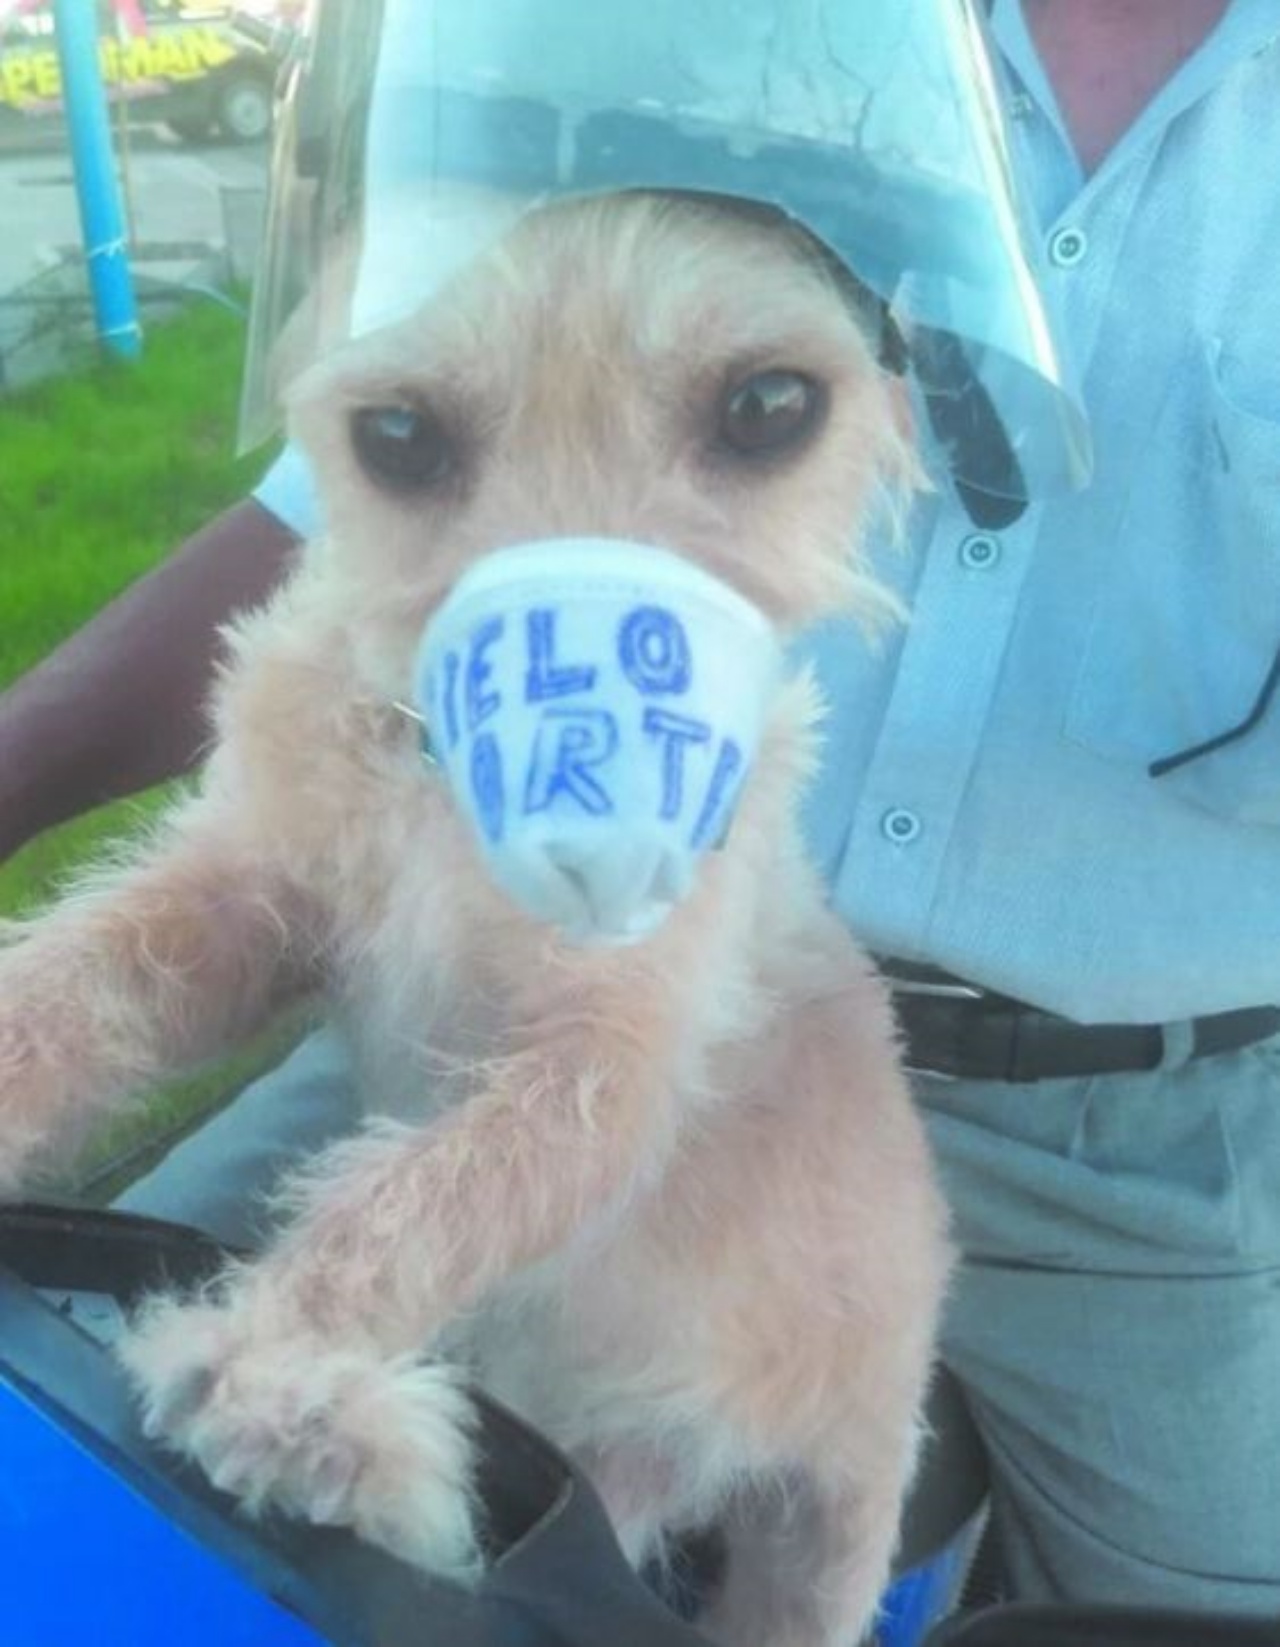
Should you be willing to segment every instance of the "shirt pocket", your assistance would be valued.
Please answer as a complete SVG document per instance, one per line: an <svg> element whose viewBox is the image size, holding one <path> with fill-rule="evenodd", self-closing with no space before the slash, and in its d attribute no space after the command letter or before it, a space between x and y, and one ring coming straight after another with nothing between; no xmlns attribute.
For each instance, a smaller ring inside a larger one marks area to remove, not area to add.
<svg viewBox="0 0 1280 1647"><path fill-rule="evenodd" d="M1066 735L1106 759L1146 769L1232 731L1251 716L1280 656L1280 373L1269 383L1250 382L1257 372L1236 365L1220 340L1210 340L1191 362L1192 379L1168 399L1149 441L1139 450L1132 484L1093 609L1066 717ZM1280 824L1280 693L1278 686L1249 732L1148 780L1181 802L1245 824Z"/></svg>

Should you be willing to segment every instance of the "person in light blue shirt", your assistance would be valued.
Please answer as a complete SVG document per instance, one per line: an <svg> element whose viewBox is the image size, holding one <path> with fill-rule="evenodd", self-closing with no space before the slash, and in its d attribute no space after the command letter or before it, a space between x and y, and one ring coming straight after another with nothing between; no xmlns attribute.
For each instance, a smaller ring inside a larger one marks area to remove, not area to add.
<svg viewBox="0 0 1280 1647"><path fill-rule="evenodd" d="M1093 485L998 529L980 529L942 498L920 509L911 555L881 562L912 608L909 628L876 657L834 629L813 644L832 707L826 769L809 805L810 839L848 923L874 948L1091 1026L1152 1026L1151 1070L1108 1067L1142 1055L1123 1032L1063 1040L1055 1023L961 996L905 997L947 1069L1047 1075L1038 1081L920 1078L967 1256L950 1315L945 1353L968 1391L996 1468L997 1509L1014 1592L1280 1614L1280 1491L1272 1461L1280 1444L1280 1042L1260 1005L1280 998L1280 690L1280 468L1280 191L1275 167L1253 159L1280 148L1280 5L1167 7L1162 39L1151 7L996 4L1067 354L1083 385L1098 457ZM1090 102L1071 53L1089 48L1117 80L1158 72L1200 28L1203 38L1113 142L1098 141L1109 111ZM1211 1056L1217 1034L1249 1043Z"/></svg>
<svg viewBox="0 0 1280 1647"><path fill-rule="evenodd" d="M903 1024L965 1250L943 1346L972 1404L993 1462L996 1510L1010 1586L1017 1596L1087 1598L1280 1616L1280 1012L1280 333L1280 0L995 0L992 23L1006 60L1067 355L1081 380L1097 446L1097 478L1081 495L975 521L948 495L919 504L906 551L885 546L879 569L910 607L909 623L875 652L838 625L813 636L810 649L831 704L824 768L808 802L808 836L837 908L900 981ZM341 1048L323 1034L132 1191L125 1204L244 1236L251 1190L293 1153L353 1124ZM301 535L314 526L307 476L291 458L265 480L258 501Z"/></svg>

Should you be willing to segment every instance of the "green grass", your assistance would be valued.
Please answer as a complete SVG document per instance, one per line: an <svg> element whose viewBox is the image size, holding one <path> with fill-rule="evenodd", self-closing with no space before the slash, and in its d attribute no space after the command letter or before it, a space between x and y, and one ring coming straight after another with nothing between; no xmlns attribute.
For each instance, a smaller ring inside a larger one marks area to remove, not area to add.
<svg viewBox="0 0 1280 1647"><path fill-rule="evenodd" d="M244 323L225 310L207 303L150 332L140 363L109 363L0 399L0 682L6 682L37 660L132 580L149 569L196 527L246 492L264 468L261 454L237 461L232 454Z"/></svg>
<svg viewBox="0 0 1280 1647"><path fill-rule="evenodd" d="M151 331L138 363L105 362L0 400L0 689L16 678L209 518L247 493L265 466L263 453L239 460L232 455L244 324L224 309L206 303ZM296 1037L297 1025L285 1025L228 1063L165 1089L95 1142L79 1173L80 1183L96 1177L106 1162L146 1151L151 1140L187 1126L204 1111L215 1107ZM159 791L88 815L40 838L0 867L0 917L46 902L75 867L165 803Z"/></svg>

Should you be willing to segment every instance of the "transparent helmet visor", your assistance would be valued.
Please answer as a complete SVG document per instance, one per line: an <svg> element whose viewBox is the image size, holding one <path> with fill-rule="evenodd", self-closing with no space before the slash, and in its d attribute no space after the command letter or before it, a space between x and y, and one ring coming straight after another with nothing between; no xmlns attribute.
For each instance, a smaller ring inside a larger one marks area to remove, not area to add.
<svg viewBox="0 0 1280 1647"><path fill-rule="evenodd" d="M804 227L886 303L909 341L916 386L945 464L962 484L1020 500L1082 485L1090 470L1087 427L1054 342L978 0L647 0L633 7L571 0L320 0L308 52L288 89L276 154L264 261L256 289L242 424L246 445L269 433L292 377L333 347L406 318L533 210L567 198L632 190L672 191L748 201L779 209Z"/></svg>

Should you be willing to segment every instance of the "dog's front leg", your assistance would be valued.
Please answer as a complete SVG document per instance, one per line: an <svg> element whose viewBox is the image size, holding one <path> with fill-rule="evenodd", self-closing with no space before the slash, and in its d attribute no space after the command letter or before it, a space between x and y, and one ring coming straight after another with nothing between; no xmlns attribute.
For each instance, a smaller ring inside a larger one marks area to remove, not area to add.
<svg viewBox="0 0 1280 1647"><path fill-rule="evenodd" d="M503 1278L562 1246L585 1225L617 1205L664 1157L677 1123L671 1031L656 1010L637 1012L634 997L624 1014L602 1002L496 1065L483 1092L427 1130L379 1129L334 1150L294 1188L301 1216L262 1260L229 1278L220 1293L194 1306L162 1301L147 1314L122 1352L142 1391L149 1424L253 1508L272 1503L345 1524L428 1568L464 1575L476 1569L465 1402L442 1368L421 1360L436 1332Z"/></svg>
<svg viewBox="0 0 1280 1647"><path fill-rule="evenodd" d="M201 799L174 816L127 867L96 873L50 912L0 930L0 1194L13 1193L43 1169L68 1159L91 1122L120 1097L211 1056L255 1029L278 1001L288 967L291 934L284 890L272 881L233 814Z"/></svg>
<svg viewBox="0 0 1280 1647"><path fill-rule="evenodd" d="M288 1195L299 1213L269 1262L308 1320L348 1332L354 1319L387 1348L415 1348L509 1275L563 1247L573 1236L624 1203L629 1190L662 1170L680 1121L677 1094L683 1087L663 1049L612 1039L607 1013L601 1028L519 1053L492 1067L485 1090L426 1130L379 1125L351 1143L338 1146L295 1180Z"/></svg>

